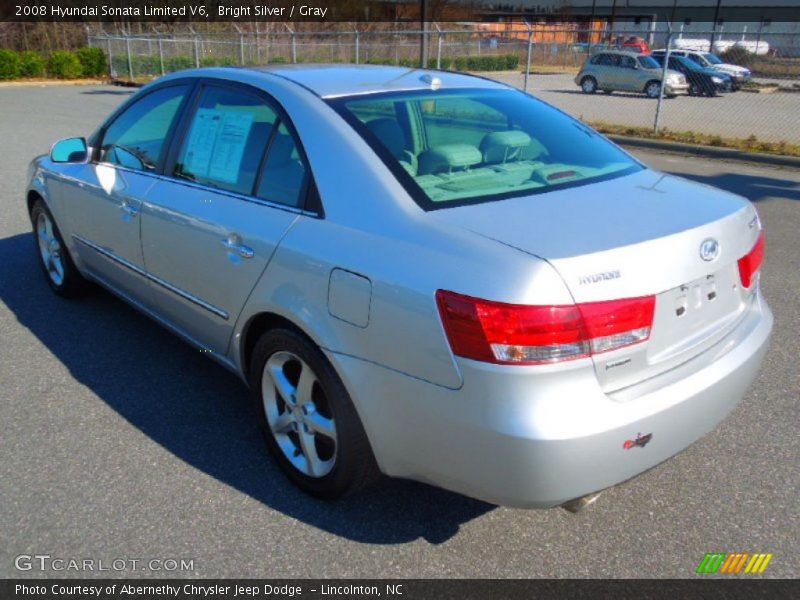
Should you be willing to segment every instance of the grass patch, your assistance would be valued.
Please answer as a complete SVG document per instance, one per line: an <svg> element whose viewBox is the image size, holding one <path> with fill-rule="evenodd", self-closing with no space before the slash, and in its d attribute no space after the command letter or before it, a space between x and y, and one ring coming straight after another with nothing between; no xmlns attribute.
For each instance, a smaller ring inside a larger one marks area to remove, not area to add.
<svg viewBox="0 0 800 600"><path fill-rule="evenodd" d="M754 135L744 138L732 138L689 131L674 131L664 128L656 135L650 127L627 126L610 124L602 121L591 121L587 123L599 131L605 134L619 135L710 146L753 152L800 157L800 145L789 143L785 141L773 142L760 140Z"/></svg>

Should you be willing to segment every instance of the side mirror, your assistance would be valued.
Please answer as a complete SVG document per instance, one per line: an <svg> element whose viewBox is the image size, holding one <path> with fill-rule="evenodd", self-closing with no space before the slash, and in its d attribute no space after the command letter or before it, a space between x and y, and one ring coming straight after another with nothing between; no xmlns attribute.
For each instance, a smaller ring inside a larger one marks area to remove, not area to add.
<svg viewBox="0 0 800 600"><path fill-rule="evenodd" d="M87 162L89 157L88 147L85 138L66 138L55 143L52 147L50 153L50 158L53 162L60 163L71 163L78 164Z"/></svg>

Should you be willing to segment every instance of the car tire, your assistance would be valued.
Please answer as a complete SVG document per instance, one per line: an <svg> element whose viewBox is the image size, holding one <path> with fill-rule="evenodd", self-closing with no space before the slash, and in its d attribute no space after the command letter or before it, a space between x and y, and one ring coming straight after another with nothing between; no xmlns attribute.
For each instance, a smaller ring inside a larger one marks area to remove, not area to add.
<svg viewBox="0 0 800 600"><path fill-rule="evenodd" d="M598 87L597 81L594 77L588 76L581 79L581 89L583 93L588 94L593 94L597 91Z"/></svg>
<svg viewBox="0 0 800 600"><path fill-rule="evenodd" d="M644 92L648 98L654 99L658 98L661 92L661 86L660 82L655 80L651 80L645 85Z"/></svg>
<svg viewBox="0 0 800 600"><path fill-rule="evenodd" d="M689 91L689 95L694 96L699 96L701 95L701 91L699 86L698 85L694 83L690 85Z"/></svg>
<svg viewBox="0 0 800 600"><path fill-rule="evenodd" d="M380 473L362 424L344 385L325 356L308 338L290 329L273 329L263 334L254 347L250 368L250 385L259 425L270 452L289 479L308 494L323 499L332 500L364 488L379 478Z"/></svg>
<svg viewBox="0 0 800 600"><path fill-rule="evenodd" d="M39 264L52 291L62 297L73 298L83 295L89 287L89 282L80 274L73 261L54 218L42 199L37 199L32 206L30 212L30 217L33 229L34 241Z"/></svg>

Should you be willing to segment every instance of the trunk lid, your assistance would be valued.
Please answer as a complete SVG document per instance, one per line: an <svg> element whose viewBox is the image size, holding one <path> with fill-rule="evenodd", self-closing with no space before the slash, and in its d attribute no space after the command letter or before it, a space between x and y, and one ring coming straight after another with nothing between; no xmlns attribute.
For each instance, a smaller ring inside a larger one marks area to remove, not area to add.
<svg viewBox="0 0 800 600"><path fill-rule="evenodd" d="M594 355L595 369L602 386L607 393L627 387L683 363L720 341L743 315L757 285L744 289L739 280L737 261L754 246L761 229L754 207L745 199L711 187L647 169L618 179L525 197L436 211L437 218L548 261L559 273L577 303L656 295L656 307L650 338L646 342ZM710 260L701 258L701 246L708 240L717 241L718 255Z"/></svg>

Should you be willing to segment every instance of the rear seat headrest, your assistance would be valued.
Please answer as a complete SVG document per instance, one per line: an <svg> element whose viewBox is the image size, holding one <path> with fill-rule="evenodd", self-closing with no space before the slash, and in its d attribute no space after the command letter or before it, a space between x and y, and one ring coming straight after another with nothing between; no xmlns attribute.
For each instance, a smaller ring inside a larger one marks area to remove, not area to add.
<svg viewBox="0 0 800 600"><path fill-rule="evenodd" d="M531 144L532 139L527 133L517 130L508 130L487 133L482 140L480 146L483 162L487 164L492 164L503 163L515 159L519 156L521 149L526 147Z"/></svg>
<svg viewBox="0 0 800 600"><path fill-rule="evenodd" d="M434 147L427 150L420 154L419 159L419 174L426 174L448 172L454 169L466 168L481 163L482 157L480 150L476 147L468 144L452 144Z"/></svg>

